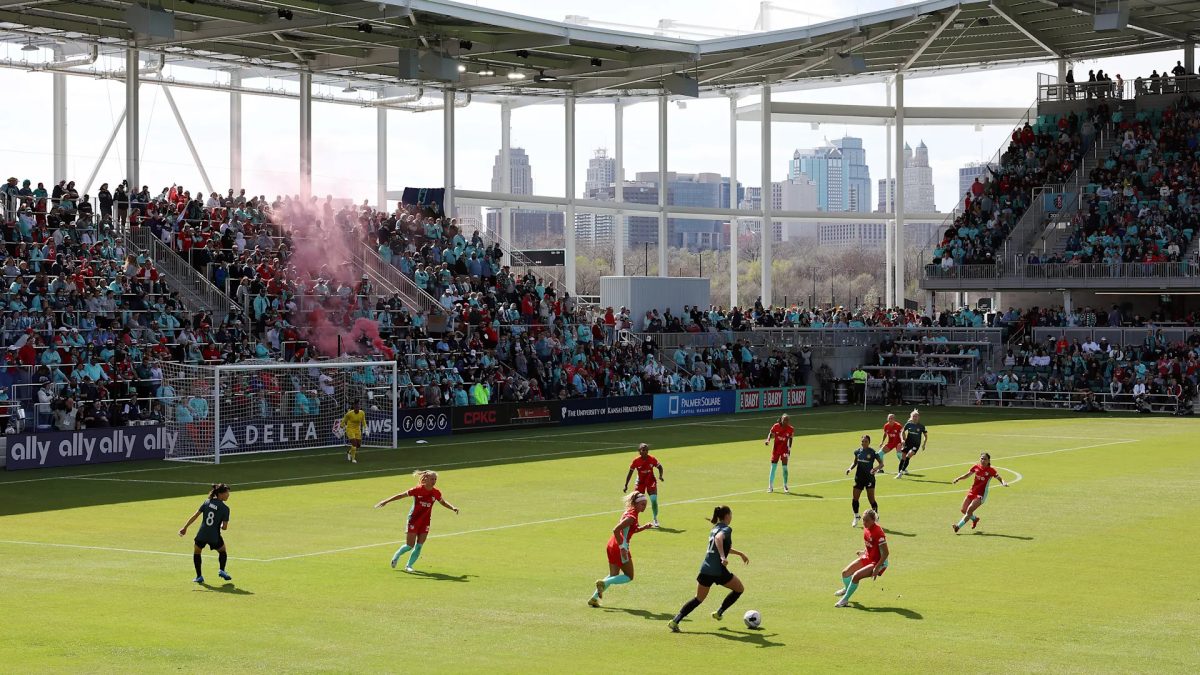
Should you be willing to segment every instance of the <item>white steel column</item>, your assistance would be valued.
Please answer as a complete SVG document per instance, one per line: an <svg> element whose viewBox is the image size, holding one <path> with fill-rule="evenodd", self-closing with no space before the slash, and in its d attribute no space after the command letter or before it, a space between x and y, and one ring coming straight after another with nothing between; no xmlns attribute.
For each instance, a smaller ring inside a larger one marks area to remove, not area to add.
<svg viewBox="0 0 1200 675"><path fill-rule="evenodd" d="M444 216L452 218L455 214L454 203L454 187L456 175L455 166L455 91L447 87L443 92L443 135L444 205Z"/></svg>
<svg viewBox="0 0 1200 675"><path fill-rule="evenodd" d="M242 105L241 94L238 90L242 79L240 70L232 70L230 74L230 102L229 130L230 134L229 147L230 156L229 187L236 191L243 188L242 163Z"/></svg>
<svg viewBox="0 0 1200 675"><path fill-rule="evenodd" d="M1184 53L1183 65L1188 75L1196 75L1195 58L1195 42L1190 40L1185 42L1183 47Z"/></svg>
<svg viewBox="0 0 1200 675"><path fill-rule="evenodd" d="M895 76L895 118L896 122L895 139L895 172L896 176L895 205L895 220L896 224L894 239L895 250L894 254L895 276L894 284L895 306L903 307L905 295L905 271L904 250L905 204L903 184L904 166L904 107L903 74L898 72Z"/></svg>
<svg viewBox="0 0 1200 675"><path fill-rule="evenodd" d="M568 95L564 103L565 149L565 194L568 199L564 217L565 256L564 265L566 291L574 295L576 291L576 248L575 203L576 196L575 181L575 173L576 169L575 154L576 135L575 131L576 113L576 101L574 95Z"/></svg>
<svg viewBox="0 0 1200 675"><path fill-rule="evenodd" d="M376 206L377 210L385 212L389 210L387 204L388 176L388 110L384 107L378 107L377 112L377 136L376 140L377 162L377 186Z"/></svg>
<svg viewBox="0 0 1200 675"><path fill-rule="evenodd" d="M614 182L614 200L619 204L624 201L623 191L624 177L623 150L623 102L618 98L614 105L615 129L615 138L614 161L615 165ZM625 215L618 213L613 216L613 243L615 250L613 275L622 277L625 273L624 263L625 241Z"/></svg>
<svg viewBox="0 0 1200 675"><path fill-rule="evenodd" d="M761 104L761 165L760 169L761 179L761 230L760 234L761 250L761 301L765 308L772 305L772 276L773 222L771 218L773 193L771 179L771 126L772 114L770 108L771 87L765 82L762 87Z"/></svg>
<svg viewBox="0 0 1200 675"><path fill-rule="evenodd" d="M126 48L125 92L126 100L125 139L126 143L126 178L129 182L131 194L140 190L141 186L140 177L140 138L139 73L139 53L136 47L131 47Z"/></svg>
<svg viewBox="0 0 1200 675"><path fill-rule="evenodd" d="M500 165L501 169L500 184L500 191L506 195L512 194L511 157L511 103L506 100L501 102L501 150ZM512 264L508 251L512 235L512 214L511 207L506 204L500 210L500 226L499 237L504 243L503 248L505 252L502 259L502 264L506 266Z"/></svg>
<svg viewBox="0 0 1200 675"><path fill-rule="evenodd" d="M67 155L68 151L67 134L67 95L66 74L55 72L52 76L52 92L53 154L53 179L56 183L61 180L68 179Z"/></svg>
<svg viewBox="0 0 1200 675"><path fill-rule="evenodd" d="M883 305L888 306L894 306L894 274L893 270L894 260L894 228L893 224L885 222L885 293ZM883 199L885 212L893 212L894 206L891 189L893 177L892 152L892 124L890 120L885 122L886 176ZM885 82L885 89L886 105L890 107L892 103L892 93L890 85ZM896 183L898 188L901 180L897 179Z"/></svg>
<svg viewBox="0 0 1200 675"><path fill-rule="evenodd" d="M658 277L669 277L668 262L668 223L666 210L668 203L667 166L668 160L668 98L666 92L661 92L658 97L658 233Z"/></svg>
<svg viewBox="0 0 1200 675"><path fill-rule="evenodd" d="M737 193L737 168L738 164L737 147L737 95L730 95L730 120L729 141L730 163L729 177L730 185L730 207L734 209L740 208ZM730 308L738 306L738 283L739 267L738 263L739 249L738 235L739 227L739 219L735 216L730 219L730 246L729 250L730 270Z"/></svg>
<svg viewBox="0 0 1200 675"><path fill-rule="evenodd" d="M304 204L308 203L312 193L312 76L311 72L300 72L299 128L300 170L300 194Z"/></svg>
<svg viewBox="0 0 1200 675"><path fill-rule="evenodd" d="M1068 322L1068 326L1072 325L1070 322L1071 314L1073 310L1073 298L1071 290L1063 290L1062 293L1063 313L1066 317Z"/></svg>
<svg viewBox="0 0 1200 675"><path fill-rule="evenodd" d="M160 87L177 123L179 129L195 165L200 174L203 183L208 193L214 192L212 184L206 171L189 132L168 86L164 82Z"/></svg>

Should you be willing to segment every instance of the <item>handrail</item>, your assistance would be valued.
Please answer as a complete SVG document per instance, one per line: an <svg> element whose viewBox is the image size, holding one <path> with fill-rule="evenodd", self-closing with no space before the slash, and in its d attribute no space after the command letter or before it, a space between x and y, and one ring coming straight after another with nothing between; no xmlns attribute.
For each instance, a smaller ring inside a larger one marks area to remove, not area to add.
<svg viewBox="0 0 1200 675"><path fill-rule="evenodd" d="M1127 100L1148 95L1192 94L1200 93L1200 75L1171 76L1168 72L1158 78L1140 77L1129 80L1123 80L1120 85L1115 81L1039 84L1037 99L1039 103L1084 100Z"/></svg>
<svg viewBox="0 0 1200 675"><path fill-rule="evenodd" d="M415 282L404 274L396 267L388 262L384 262L377 252L364 242L359 249L360 253L357 257L363 268L392 286L400 297L415 310L428 315L445 315L445 310L433 296L417 286Z"/></svg>
<svg viewBox="0 0 1200 675"><path fill-rule="evenodd" d="M215 285L178 253L153 234L147 227L129 227L129 232L126 236L129 243L133 243L146 252L161 272L165 272L175 278L179 283L188 285L184 290L188 290L209 308L215 311L220 309L224 313L237 310L237 304L224 292ZM133 248L126 243L127 250Z"/></svg>
<svg viewBox="0 0 1200 675"><path fill-rule="evenodd" d="M1200 265L1194 260L1171 262L1091 263L1027 263L1008 270L997 264L956 265L947 269L935 264L923 266L923 279L997 279L1003 277L1013 277L1029 279L1092 279L1101 280L1119 278L1184 278L1200 277Z"/></svg>

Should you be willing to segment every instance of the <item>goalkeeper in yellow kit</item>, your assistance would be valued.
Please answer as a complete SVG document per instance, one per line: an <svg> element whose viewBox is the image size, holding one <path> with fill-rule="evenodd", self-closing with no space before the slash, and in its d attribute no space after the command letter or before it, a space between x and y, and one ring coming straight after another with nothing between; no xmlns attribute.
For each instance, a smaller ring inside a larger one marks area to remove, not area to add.
<svg viewBox="0 0 1200 675"><path fill-rule="evenodd" d="M347 460L353 463L357 463L356 457L358 449L361 445L366 425L366 419L365 412L361 409L359 400L355 400L352 409L346 412L341 422L348 448Z"/></svg>

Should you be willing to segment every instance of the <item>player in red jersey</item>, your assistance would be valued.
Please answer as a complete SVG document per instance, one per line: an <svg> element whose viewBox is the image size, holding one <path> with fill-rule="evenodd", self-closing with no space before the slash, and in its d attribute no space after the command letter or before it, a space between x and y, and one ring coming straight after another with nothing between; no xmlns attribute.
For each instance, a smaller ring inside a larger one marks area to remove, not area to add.
<svg viewBox="0 0 1200 675"><path fill-rule="evenodd" d="M627 495L624 499L625 510L616 526L606 548L610 571L609 577L595 581L595 591L588 604L593 607L599 607L604 592L611 585L630 583L634 576L634 566L629 546L632 535L650 528L651 525L639 526L639 514L645 511L648 501L648 496L638 490Z"/></svg>
<svg viewBox="0 0 1200 675"><path fill-rule="evenodd" d="M777 423L772 426L764 445L770 444L773 438L774 442L772 453L768 492L772 492L778 463L783 463L783 488L785 493L789 492L788 481L788 463L795 429L790 424L788 414L783 414Z"/></svg>
<svg viewBox="0 0 1200 675"><path fill-rule="evenodd" d="M835 595L842 596L834 607L847 607L851 597L858 587L860 581L868 577L874 578L884 574L889 564L889 549L884 531L878 523L878 514L873 510L868 510L862 515L865 550L859 552L858 557L843 569L842 574L844 588L836 590Z"/></svg>
<svg viewBox="0 0 1200 675"><path fill-rule="evenodd" d="M437 472L417 470L413 474L418 480L418 485L408 490L383 500L376 504L374 508L381 508L394 501L408 497L412 497L414 501L413 506L409 513L407 522L406 543L396 551L391 560L391 567L395 568L402 555L411 550L412 552L405 568L405 572L413 572L413 566L420 555L429 530L433 505L436 502L458 514L460 509L443 500L442 495L435 487L438 477Z"/></svg>
<svg viewBox="0 0 1200 675"><path fill-rule="evenodd" d="M957 533L965 524L967 520L971 520L971 528L975 529L980 519L974 515L975 511L986 502L990 480L995 477L1004 488L1009 486L990 463L990 454L985 452L980 455L979 463L972 466L966 473L954 479L953 484L974 474L974 481L960 508L963 516L958 523L953 525L953 530Z"/></svg>
<svg viewBox="0 0 1200 675"><path fill-rule="evenodd" d="M651 526L656 528L659 526L658 517L659 510L658 506L657 485L658 480L666 480L663 476L663 467L659 461L649 453L649 445L642 442L638 447L638 456L632 462L627 473L622 493L628 492L629 482L636 470L638 476L636 491L647 495L652 511L652 521ZM653 472L656 467L658 471L658 476L657 481Z"/></svg>
<svg viewBox="0 0 1200 675"><path fill-rule="evenodd" d="M881 466L878 473L887 473L882 466L882 461L890 451L896 451L899 456L902 445L901 434L903 427L896 419L895 414L888 414L886 423L883 427L884 443L880 451L881 457Z"/></svg>

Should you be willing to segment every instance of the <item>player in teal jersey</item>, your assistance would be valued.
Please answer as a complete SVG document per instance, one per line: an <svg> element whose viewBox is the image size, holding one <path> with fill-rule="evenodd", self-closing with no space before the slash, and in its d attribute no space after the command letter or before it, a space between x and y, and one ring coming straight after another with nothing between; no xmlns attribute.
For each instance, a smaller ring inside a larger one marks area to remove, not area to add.
<svg viewBox="0 0 1200 675"><path fill-rule="evenodd" d="M710 521L714 526L710 532L708 547L697 578L697 589L695 597L684 604L672 620L668 622L668 627L674 632L679 632L679 623L705 600L713 583L724 586L731 591L723 600L719 609L712 614L713 618L719 621L723 618L723 614L737 601L744 592L744 585L738 577L728 570L728 556L733 555L740 556L745 564L749 563L748 556L732 547L731 508L724 505L715 508Z"/></svg>

